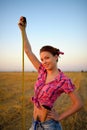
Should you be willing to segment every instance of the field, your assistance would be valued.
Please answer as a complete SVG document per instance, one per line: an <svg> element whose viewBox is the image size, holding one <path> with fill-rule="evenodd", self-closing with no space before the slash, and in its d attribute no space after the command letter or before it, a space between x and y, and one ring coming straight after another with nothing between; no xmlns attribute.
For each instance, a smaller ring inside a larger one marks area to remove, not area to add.
<svg viewBox="0 0 87 130"><path fill-rule="evenodd" d="M23 91L22 86L22 76L21 72L0 72L0 130L23 130L23 125L26 126L26 130L28 130L31 124L32 119L33 105L30 100L30 98L33 94L33 88L35 81L37 77L37 73L33 72L25 72L25 77L24 82L25 80L24 86L25 84L25 88L24 92L25 94L24 98L22 92ZM61 121L62 127L63 125L63 130L87 130L87 72L66 72L66 75L72 79L72 80L76 86L76 91L78 91L80 96L81 96L84 106L80 111L64 120ZM56 102L55 109L59 112L57 113L61 113L67 109L70 104L70 100L66 94L62 94L61 96ZM24 125L23 116L23 112L25 112L25 123ZM23 100L25 106L23 110L23 105Z"/></svg>

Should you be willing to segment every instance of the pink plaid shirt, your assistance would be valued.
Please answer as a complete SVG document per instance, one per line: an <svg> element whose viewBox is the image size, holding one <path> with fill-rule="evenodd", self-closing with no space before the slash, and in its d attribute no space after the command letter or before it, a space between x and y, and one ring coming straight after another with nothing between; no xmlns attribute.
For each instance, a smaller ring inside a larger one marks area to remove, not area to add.
<svg viewBox="0 0 87 130"><path fill-rule="evenodd" d="M54 103L59 96L63 93L66 92L64 93L68 93L74 91L75 86L72 84L71 80L64 75L64 73L59 70L59 71L58 75L54 78L54 80L46 84L45 83L46 78L47 74L47 72L45 68L44 68L42 64L41 64L39 68L38 74L38 78L35 85L34 92L35 93L33 98L32 96L32 100L39 109L41 105L45 105L50 107L51 108L52 108Z"/></svg>

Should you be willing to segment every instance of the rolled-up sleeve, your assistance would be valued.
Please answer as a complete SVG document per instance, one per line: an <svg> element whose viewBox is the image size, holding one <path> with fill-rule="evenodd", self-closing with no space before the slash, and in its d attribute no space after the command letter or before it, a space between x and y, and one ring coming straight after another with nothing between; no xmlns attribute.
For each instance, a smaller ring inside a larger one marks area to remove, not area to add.
<svg viewBox="0 0 87 130"><path fill-rule="evenodd" d="M63 85L62 88L64 92L68 94L69 93L74 91L75 89L75 85L73 84L72 83L70 79L67 79Z"/></svg>

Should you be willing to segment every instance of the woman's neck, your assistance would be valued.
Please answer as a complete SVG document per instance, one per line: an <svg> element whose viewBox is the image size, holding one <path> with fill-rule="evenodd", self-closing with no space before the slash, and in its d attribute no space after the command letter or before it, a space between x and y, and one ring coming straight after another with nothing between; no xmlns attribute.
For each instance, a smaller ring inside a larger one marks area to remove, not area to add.
<svg viewBox="0 0 87 130"><path fill-rule="evenodd" d="M55 68L48 70L47 71L47 75L58 74L58 68L56 66Z"/></svg>
<svg viewBox="0 0 87 130"><path fill-rule="evenodd" d="M47 74L46 78L45 83L46 84L54 80L55 77L57 76L59 72L57 68L51 70L47 70Z"/></svg>

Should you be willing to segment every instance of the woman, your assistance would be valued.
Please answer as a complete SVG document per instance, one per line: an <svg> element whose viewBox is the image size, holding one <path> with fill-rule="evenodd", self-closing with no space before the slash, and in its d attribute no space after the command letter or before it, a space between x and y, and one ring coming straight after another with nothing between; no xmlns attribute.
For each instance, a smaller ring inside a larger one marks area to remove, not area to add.
<svg viewBox="0 0 87 130"><path fill-rule="evenodd" d="M22 16L20 19L18 24L21 31L24 35L24 49L28 57L34 66L38 71L38 78L35 85L34 93L34 97L32 97L32 101L34 104L34 109L33 116L32 127L28 130L62 130L61 126L59 122L69 116L76 112L82 107L82 103L80 98L79 97L74 91L75 87L72 83L70 79L65 76L63 72L61 72L61 70L57 68L57 62L60 54L64 54L60 50L55 48L51 46L45 46L40 49L40 54L41 62L39 61L32 51L31 46L28 40L26 32L26 18ZM72 104L68 110L59 115L55 110L54 107L54 103L56 100L63 92L67 93L71 100Z"/></svg>

